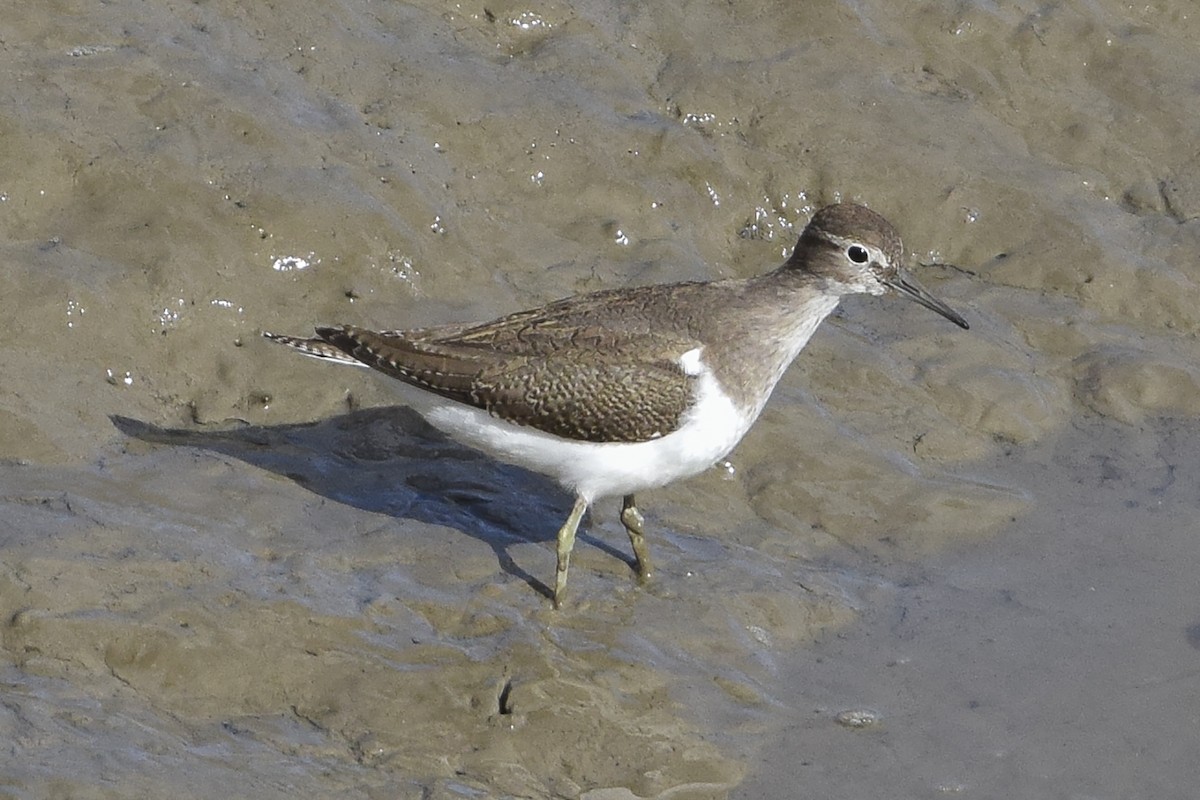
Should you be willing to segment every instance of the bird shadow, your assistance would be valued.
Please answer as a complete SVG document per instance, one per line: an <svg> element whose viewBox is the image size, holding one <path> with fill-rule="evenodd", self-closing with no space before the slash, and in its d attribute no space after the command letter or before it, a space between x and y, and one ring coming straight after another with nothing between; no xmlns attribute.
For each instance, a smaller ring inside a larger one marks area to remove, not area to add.
<svg viewBox="0 0 1200 800"><path fill-rule="evenodd" d="M455 442L425 422L414 410L399 406L354 411L318 422L267 426L245 425L234 428L165 428L120 415L109 416L115 427L128 437L150 443L189 447L216 452L278 474L319 495L358 509L457 529L487 544L494 552L501 569L547 597L554 595L550 587L518 565L509 552L510 545L523 542L554 540L573 499L549 479L516 466L504 464L479 451ZM579 538L633 567L632 560L610 545L582 532Z"/></svg>

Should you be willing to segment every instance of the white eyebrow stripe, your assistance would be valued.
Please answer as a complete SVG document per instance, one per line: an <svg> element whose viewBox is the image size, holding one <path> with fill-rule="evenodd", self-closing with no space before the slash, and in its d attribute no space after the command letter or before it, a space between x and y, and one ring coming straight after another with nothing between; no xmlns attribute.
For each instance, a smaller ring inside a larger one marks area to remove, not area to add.
<svg viewBox="0 0 1200 800"><path fill-rule="evenodd" d="M873 261L877 261L881 264L886 266L890 264L889 260L884 252L878 248L860 241L856 239L852 239L840 236L822 230L819 234L835 245L843 249L853 245L860 246L867 250L871 256Z"/></svg>

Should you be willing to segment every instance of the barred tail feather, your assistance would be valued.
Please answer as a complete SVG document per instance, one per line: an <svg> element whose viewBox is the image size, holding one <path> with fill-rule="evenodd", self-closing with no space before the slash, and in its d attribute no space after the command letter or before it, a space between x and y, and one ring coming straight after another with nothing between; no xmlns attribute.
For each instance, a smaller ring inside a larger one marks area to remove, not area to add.
<svg viewBox="0 0 1200 800"><path fill-rule="evenodd" d="M306 338L281 335L263 331L263 337L293 349L304 355L321 360L334 361L339 363L363 367L367 365L320 338Z"/></svg>

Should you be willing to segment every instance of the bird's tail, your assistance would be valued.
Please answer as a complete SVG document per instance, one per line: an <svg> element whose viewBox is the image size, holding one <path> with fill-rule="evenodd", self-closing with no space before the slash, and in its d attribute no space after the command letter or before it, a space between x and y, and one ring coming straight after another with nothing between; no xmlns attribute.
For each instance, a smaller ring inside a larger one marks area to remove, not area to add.
<svg viewBox="0 0 1200 800"><path fill-rule="evenodd" d="M357 366L368 366L324 340L319 338L305 338L282 335L262 331L263 337L291 348L307 356L323 360L334 361L339 363Z"/></svg>

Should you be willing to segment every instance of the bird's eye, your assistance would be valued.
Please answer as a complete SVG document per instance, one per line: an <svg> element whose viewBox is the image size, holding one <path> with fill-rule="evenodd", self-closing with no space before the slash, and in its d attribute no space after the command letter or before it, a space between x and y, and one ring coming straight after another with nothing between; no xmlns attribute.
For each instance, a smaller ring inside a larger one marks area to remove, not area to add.
<svg viewBox="0 0 1200 800"><path fill-rule="evenodd" d="M868 262L869 258L869 254L865 247L854 243L847 248L846 253L849 259L856 264L864 264Z"/></svg>

